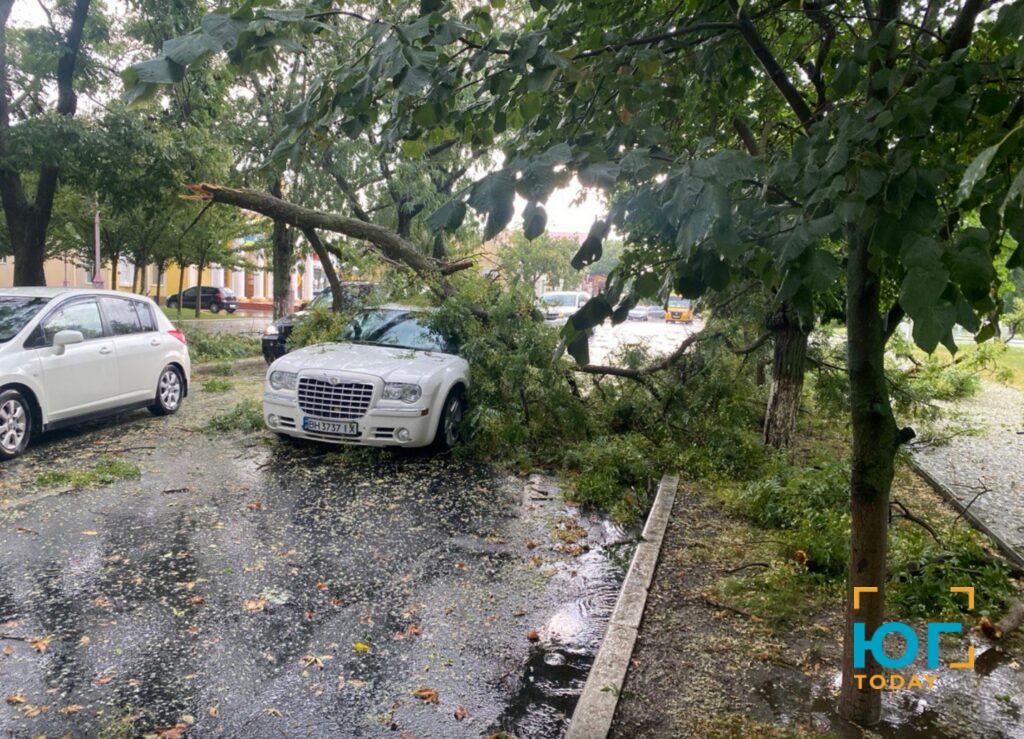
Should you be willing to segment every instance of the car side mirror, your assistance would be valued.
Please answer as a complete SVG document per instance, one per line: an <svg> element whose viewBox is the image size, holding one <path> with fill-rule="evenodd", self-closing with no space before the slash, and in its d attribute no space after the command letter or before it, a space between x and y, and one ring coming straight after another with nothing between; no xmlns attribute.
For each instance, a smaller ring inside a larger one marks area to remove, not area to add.
<svg viewBox="0 0 1024 739"><path fill-rule="evenodd" d="M82 332L75 330L61 330L56 333L53 339L53 347L55 355L60 355L64 354L66 346L81 343L85 340Z"/></svg>

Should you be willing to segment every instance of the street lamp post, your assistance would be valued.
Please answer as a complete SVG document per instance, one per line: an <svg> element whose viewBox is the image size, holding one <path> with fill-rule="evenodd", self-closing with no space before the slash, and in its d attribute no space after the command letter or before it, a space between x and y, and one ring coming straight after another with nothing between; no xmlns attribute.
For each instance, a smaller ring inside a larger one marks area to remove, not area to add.
<svg viewBox="0 0 1024 739"><path fill-rule="evenodd" d="M104 285L101 269L100 232L100 213L97 205L94 222L94 275L92 281L93 287L97 289L102 289Z"/></svg>

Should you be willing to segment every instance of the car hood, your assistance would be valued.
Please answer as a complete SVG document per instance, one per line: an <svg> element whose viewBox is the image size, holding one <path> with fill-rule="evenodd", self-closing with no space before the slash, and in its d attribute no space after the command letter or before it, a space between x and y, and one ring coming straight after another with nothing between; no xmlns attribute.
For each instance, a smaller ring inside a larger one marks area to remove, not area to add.
<svg viewBox="0 0 1024 739"><path fill-rule="evenodd" d="M330 343L304 347L288 354L275 365L275 369L290 371L324 370L345 371L368 374L390 381L416 382L450 364L459 361L458 357L450 354L346 343Z"/></svg>

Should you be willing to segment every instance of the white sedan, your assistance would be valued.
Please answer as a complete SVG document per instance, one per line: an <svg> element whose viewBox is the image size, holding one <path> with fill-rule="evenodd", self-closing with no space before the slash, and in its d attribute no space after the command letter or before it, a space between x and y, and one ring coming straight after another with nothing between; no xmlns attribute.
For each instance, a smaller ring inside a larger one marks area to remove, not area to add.
<svg viewBox="0 0 1024 739"><path fill-rule="evenodd" d="M77 422L137 408L149 408L155 415L175 414L187 392L191 366L184 337L148 297L111 291L58 288L14 288L0 290L0 460L11 459L24 451L35 434Z"/></svg>
<svg viewBox="0 0 1024 739"><path fill-rule="evenodd" d="M443 451L458 443L469 383L469 364L456 353L456 348L429 326L429 313L423 309L405 306L385 306L363 311L355 317L338 342L308 346L277 359L268 369L264 395L264 417L267 426L278 434L336 444L419 447L431 445Z"/></svg>

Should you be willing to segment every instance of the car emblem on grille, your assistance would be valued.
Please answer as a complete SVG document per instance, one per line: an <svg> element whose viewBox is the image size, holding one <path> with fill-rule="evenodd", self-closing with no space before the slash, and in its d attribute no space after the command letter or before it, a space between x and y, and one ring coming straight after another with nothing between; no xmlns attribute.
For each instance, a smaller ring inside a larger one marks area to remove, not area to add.
<svg viewBox="0 0 1024 739"><path fill-rule="evenodd" d="M330 385L334 386L337 385L339 381L337 377L332 376L327 378Z"/></svg>

